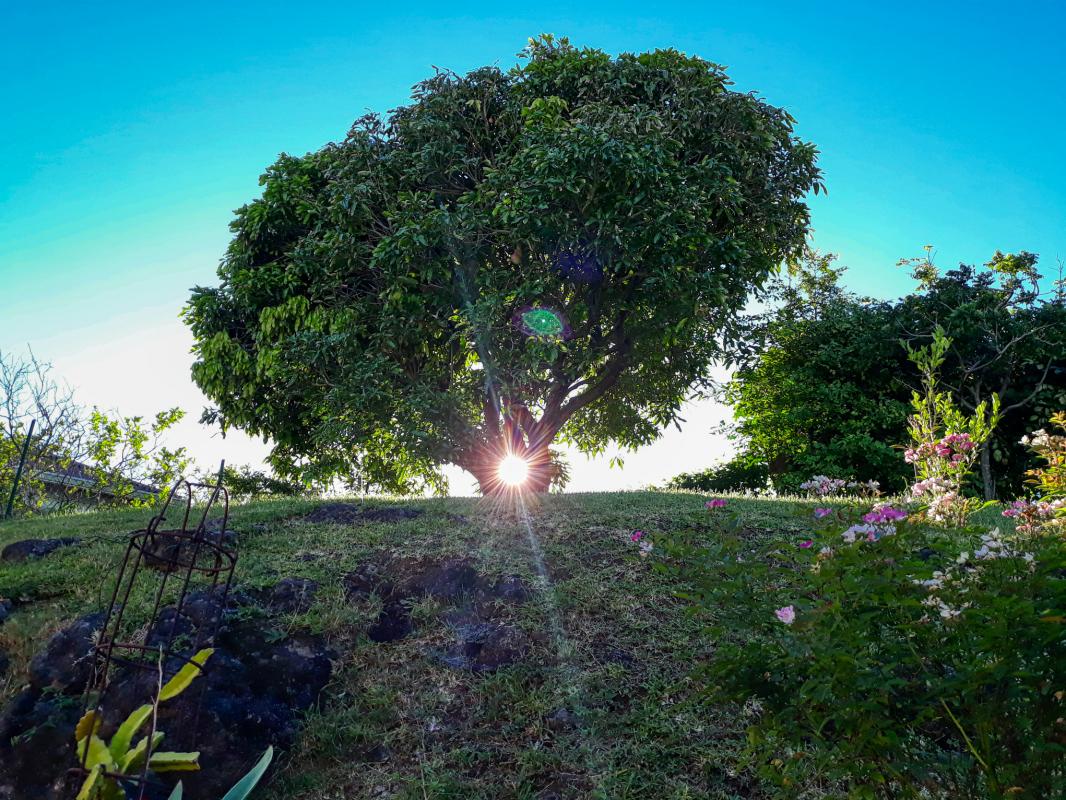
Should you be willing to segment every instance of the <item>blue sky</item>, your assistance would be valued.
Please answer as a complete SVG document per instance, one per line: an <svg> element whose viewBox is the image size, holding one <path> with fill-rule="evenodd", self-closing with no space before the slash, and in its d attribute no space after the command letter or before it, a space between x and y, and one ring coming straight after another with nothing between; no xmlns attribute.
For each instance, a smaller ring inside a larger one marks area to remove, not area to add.
<svg viewBox="0 0 1066 800"><path fill-rule="evenodd" d="M840 254L853 288L878 296L896 296L910 285L895 261L934 243L941 265L987 260L994 249L1037 251L1047 272L1066 254L1066 71L1066 7L1056 3L588 3L570 5L306 3L28 4L6 10L0 37L0 100L5 111L0 163L0 350L31 346L78 387L83 401L143 413L178 403L197 416L203 402L188 378L189 338L175 317L193 284L212 283L232 210L256 195L258 174L281 152L302 153L344 136L349 124L367 109L383 111L405 102L410 86L438 66L463 71L489 62L508 66L529 36L546 31L613 52L674 47L727 65L738 89L755 91L797 117L799 135L819 145L829 196L812 198L815 246ZM672 437L629 460L624 474L607 474L601 461L577 464L577 487L634 485L716 459L723 442L707 432L723 411L707 405L692 409L685 439ZM204 459L255 460L263 449L241 439L211 440L191 422L181 430Z"/></svg>

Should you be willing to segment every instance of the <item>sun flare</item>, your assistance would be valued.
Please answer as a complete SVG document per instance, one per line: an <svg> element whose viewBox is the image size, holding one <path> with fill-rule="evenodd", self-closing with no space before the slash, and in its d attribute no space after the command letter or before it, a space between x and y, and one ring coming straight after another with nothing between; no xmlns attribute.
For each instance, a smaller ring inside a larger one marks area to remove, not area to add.
<svg viewBox="0 0 1066 800"><path fill-rule="evenodd" d="M529 472L529 465L526 460L516 455L512 454L506 456L500 463L497 470L498 477L503 483L516 488L527 480Z"/></svg>

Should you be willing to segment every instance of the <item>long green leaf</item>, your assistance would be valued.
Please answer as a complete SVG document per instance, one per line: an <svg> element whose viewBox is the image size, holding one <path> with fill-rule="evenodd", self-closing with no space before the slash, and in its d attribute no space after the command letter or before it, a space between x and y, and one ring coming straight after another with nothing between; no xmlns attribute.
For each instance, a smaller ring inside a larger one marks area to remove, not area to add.
<svg viewBox="0 0 1066 800"><path fill-rule="evenodd" d="M83 783L79 792L76 797L76 800L89 800L93 795L95 787L101 776L103 767L97 766L91 770Z"/></svg>
<svg viewBox="0 0 1066 800"><path fill-rule="evenodd" d="M214 651L214 648L206 648L195 654L190 661L183 666L160 690L159 698L160 702L171 699L184 691L201 672L204 664Z"/></svg>
<svg viewBox="0 0 1066 800"><path fill-rule="evenodd" d="M109 748L113 759L119 763L124 759L129 750L133 737L152 714L153 706L145 704L134 710L117 730L112 738Z"/></svg>
<svg viewBox="0 0 1066 800"><path fill-rule="evenodd" d="M148 736L141 739L136 746L127 753L121 763L121 770L123 774L128 774L136 767L140 766L144 759L148 750ZM164 737L164 732L158 731L152 735L151 748L153 751L158 747Z"/></svg>
<svg viewBox="0 0 1066 800"><path fill-rule="evenodd" d="M151 755L148 764L149 768L158 773L172 771L190 771L199 770L198 758L200 752L158 752Z"/></svg>
<svg viewBox="0 0 1066 800"><path fill-rule="evenodd" d="M270 745L259 760L245 776L226 793L222 800L243 800L248 796L258 783L270 765L273 757L273 749Z"/></svg>
<svg viewBox="0 0 1066 800"><path fill-rule="evenodd" d="M168 799L169 800L182 800L183 796L183 786L180 780L174 788Z"/></svg>
<svg viewBox="0 0 1066 800"><path fill-rule="evenodd" d="M108 769L113 768L115 764L106 743L99 736L92 734L91 736L78 742L76 749L79 761L83 763L85 768L90 770L98 766Z"/></svg>

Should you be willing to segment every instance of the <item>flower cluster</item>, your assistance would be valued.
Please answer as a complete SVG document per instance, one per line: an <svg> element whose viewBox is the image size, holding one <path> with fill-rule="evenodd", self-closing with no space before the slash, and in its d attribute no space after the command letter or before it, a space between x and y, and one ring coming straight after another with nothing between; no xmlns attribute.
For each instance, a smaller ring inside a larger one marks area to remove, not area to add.
<svg viewBox="0 0 1066 800"><path fill-rule="evenodd" d="M635 530L630 536L630 541L638 545L641 557L647 557L654 549L653 544L645 539L646 535L644 531L640 530Z"/></svg>
<svg viewBox="0 0 1066 800"><path fill-rule="evenodd" d="M820 497L843 494L850 491L860 495L874 496L880 493L880 482L873 480L863 482L833 478L823 475L817 475L800 484L799 488Z"/></svg>
<svg viewBox="0 0 1066 800"><path fill-rule="evenodd" d="M956 433L947 435L937 441L923 442L915 447L906 449L904 454L905 462L911 464L936 458L944 459L954 464L965 463L970 457L976 446L969 433Z"/></svg>
<svg viewBox="0 0 1066 800"><path fill-rule="evenodd" d="M705 503L705 507L709 510L715 510L713 509L724 508L727 504L727 500L719 498L715 498L710 500Z"/></svg>
<svg viewBox="0 0 1066 800"><path fill-rule="evenodd" d="M968 591L966 584L975 580L981 575L982 564L993 560L1013 558L1019 559L1027 565L1030 570L1034 569L1035 557L1032 553L1021 550L1004 538L999 528L995 528L980 536L980 544L972 555L967 551L961 552L952 567L946 570L935 570L929 579L913 580L915 584L926 588L931 593L921 602L926 606L936 610L940 617L945 620L957 618L970 604L951 605L938 593L946 588L955 590L956 594L964 594Z"/></svg>
<svg viewBox="0 0 1066 800"><path fill-rule="evenodd" d="M896 526L893 524L882 524L860 523L851 526L842 533L842 537L845 542L850 544L858 540L864 540L870 542L874 542L885 536L896 534Z"/></svg>
<svg viewBox="0 0 1066 800"><path fill-rule="evenodd" d="M1049 521L1055 518L1061 510L1066 509L1066 499L1061 498L1053 500L1035 500L1021 499L1013 501L1001 514L1005 517L1017 519L1017 531L1025 533L1033 533Z"/></svg>
<svg viewBox="0 0 1066 800"><path fill-rule="evenodd" d="M823 475L818 475L805 482L800 484L799 488L815 494L819 496L826 496L841 493L847 485L847 481L840 479L836 479Z"/></svg>
<svg viewBox="0 0 1066 800"><path fill-rule="evenodd" d="M877 505L869 512L863 516L863 520L868 523L877 524L882 524L891 523L907 519L907 512L901 509L895 508L889 505Z"/></svg>

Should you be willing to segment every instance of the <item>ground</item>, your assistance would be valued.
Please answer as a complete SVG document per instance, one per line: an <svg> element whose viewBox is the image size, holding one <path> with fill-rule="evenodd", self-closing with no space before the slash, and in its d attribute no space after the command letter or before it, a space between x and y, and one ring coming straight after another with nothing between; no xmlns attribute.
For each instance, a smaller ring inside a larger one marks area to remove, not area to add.
<svg viewBox="0 0 1066 800"><path fill-rule="evenodd" d="M640 556L632 532L710 531L702 494L638 492L548 496L530 511L528 528L520 517L500 516L474 499L375 501L362 505L376 514L322 514L321 501L262 501L234 507L231 520L240 538L236 582L250 591L272 587L284 578L306 578L320 584L308 609L285 614L282 635L306 631L322 634L338 657L321 706L306 718L299 744L283 756L262 798L747 798L763 796L756 780L738 764L746 723L741 709L699 703L691 669L713 654L713 645L677 593L682 588ZM27 663L55 631L79 616L105 607L126 533L143 526L151 512L130 510L0 524L0 546L26 539L77 537L81 542L18 563L0 562L0 597L13 601L14 609L0 629L0 649L12 662L0 684L0 701L7 702L24 683ZM795 536L809 518L811 503L796 501L733 498L752 537ZM369 593L360 590L367 568L385 573ZM469 649L470 630L475 638L503 631L508 635Z"/></svg>

